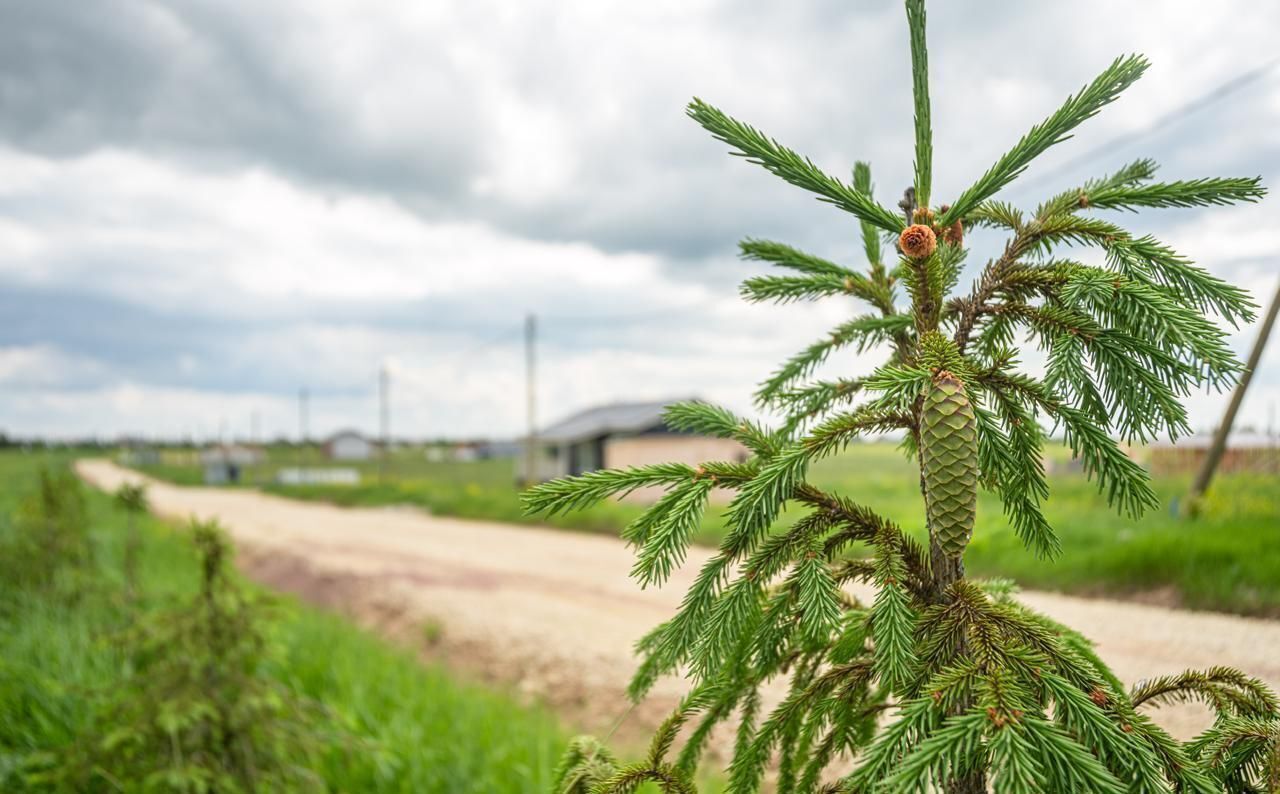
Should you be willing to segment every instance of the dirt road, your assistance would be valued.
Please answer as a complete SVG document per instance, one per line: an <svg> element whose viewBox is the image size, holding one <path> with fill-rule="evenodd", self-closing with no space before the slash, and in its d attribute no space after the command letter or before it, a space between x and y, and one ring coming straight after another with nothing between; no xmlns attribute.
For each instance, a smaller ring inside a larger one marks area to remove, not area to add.
<svg viewBox="0 0 1280 794"><path fill-rule="evenodd" d="M350 509L284 499L251 491L184 487L149 480L152 508L166 518L219 518L240 545L242 567L262 582L345 612L383 631L424 646L430 642L453 667L482 678L512 684L533 697L549 702L586 730L604 731L625 709L624 687L635 665L631 649L639 635L671 615L702 561L696 553L662 590L641 590L627 577L633 561L631 552L615 538L438 517L407 509ZM1097 640L1100 653L1126 682L1194 667L1228 664L1280 686L1280 622L1032 592L1026 592L1023 601ZM101 459L78 462L79 475L99 488L110 489L141 476ZM683 690L679 681L666 681L655 692L655 701L626 720L638 732L656 720ZM1159 711L1156 718L1180 736L1192 735L1206 724L1205 712L1193 705ZM428 622L443 629L431 640L423 628Z"/></svg>

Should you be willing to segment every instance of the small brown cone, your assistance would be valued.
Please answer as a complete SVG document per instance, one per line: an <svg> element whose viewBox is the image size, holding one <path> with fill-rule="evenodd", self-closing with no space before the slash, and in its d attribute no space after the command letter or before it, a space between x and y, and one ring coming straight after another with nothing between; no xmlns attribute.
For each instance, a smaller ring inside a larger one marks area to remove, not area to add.
<svg viewBox="0 0 1280 794"><path fill-rule="evenodd" d="M956 246L962 245L963 241L963 226L961 221L958 219L949 226L935 231L940 234L943 241ZM950 209L950 205L944 204L939 208L944 214Z"/></svg>
<svg viewBox="0 0 1280 794"><path fill-rule="evenodd" d="M928 226L917 224L907 227L901 234L899 240L899 246L905 256L915 259L922 259L927 257L935 251L937 246L937 239L933 230Z"/></svg>

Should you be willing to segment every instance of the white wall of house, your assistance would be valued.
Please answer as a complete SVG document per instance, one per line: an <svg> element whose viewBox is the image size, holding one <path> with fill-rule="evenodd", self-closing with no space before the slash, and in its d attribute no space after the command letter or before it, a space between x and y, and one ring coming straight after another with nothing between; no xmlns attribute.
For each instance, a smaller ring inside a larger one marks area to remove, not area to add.
<svg viewBox="0 0 1280 794"><path fill-rule="evenodd" d="M748 459L749 451L737 441L704 436L680 434L651 434L628 437L614 437L606 440L604 468L622 468L669 462L684 463L694 465L709 461L739 462Z"/></svg>
<svg viewBox="0 0 1280 794"><path fill-rule="evenodd" d="M706 462L741 462L749 458L750 452L737 441L697 435L675 434L652 434L627 437L615 437L607 440L604 449L604 468L623 468L671 462L695 465ZM666 492L660 487L639 488L624 497L628 501L647 503L655 501ZM725 489L717 489L710 495L713 502L726 502L733 494Z"/></svg>

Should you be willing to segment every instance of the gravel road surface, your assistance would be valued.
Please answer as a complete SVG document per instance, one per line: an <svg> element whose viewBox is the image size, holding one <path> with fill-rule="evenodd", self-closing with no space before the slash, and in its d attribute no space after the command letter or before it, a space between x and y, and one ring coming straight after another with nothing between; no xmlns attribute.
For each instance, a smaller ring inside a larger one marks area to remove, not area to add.
<svg viewBox="0 0 1280 794"><path fill-rule="evenodd" d="M81 460L76 466L81 477L107 491L126 481L147 481L154 511L167 518L218 518L241 548L241 564L253 578L320 604L341 610L376 629L427 650L467 675L512 686L530 697L547 702L584 730L605 731L627 710L623 691L636 662L631 651L637 637L672 614L706 553L696 553L662 590L642 590L627 577L634 558L621 541L610 537L433 516L411 509L354 509L290 500L249 490L183 487L150 480L105 460ZM1024 592L1024 602L1066 624L1086 631L1121 678L1130 684L1144 677L1221 664L1235 667L1280 686L1280 622L1038 592ZM644 733L682 692L681 682L670 679L656 688L653 702L628 715L622 734ZM1156 719L1178 735L1189 736L1207 724L1206 712L1194 705L1157 711Z"/></svg>

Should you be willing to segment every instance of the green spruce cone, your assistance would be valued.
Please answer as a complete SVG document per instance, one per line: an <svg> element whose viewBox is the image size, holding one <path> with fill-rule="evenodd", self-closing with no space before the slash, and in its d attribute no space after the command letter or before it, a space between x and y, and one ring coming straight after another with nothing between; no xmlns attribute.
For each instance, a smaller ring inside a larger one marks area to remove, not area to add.
<svg viewBox="0 0 1280 794"><path fill-rule="evenodd" d="M936 373L924 399L921 444L927 514L931 531L949 557L961 556L970 539L975 521L978 478L978 455L976 425L973 407L962 383L949 371L941 370Z"/></svg>

